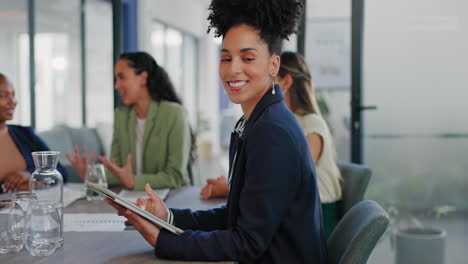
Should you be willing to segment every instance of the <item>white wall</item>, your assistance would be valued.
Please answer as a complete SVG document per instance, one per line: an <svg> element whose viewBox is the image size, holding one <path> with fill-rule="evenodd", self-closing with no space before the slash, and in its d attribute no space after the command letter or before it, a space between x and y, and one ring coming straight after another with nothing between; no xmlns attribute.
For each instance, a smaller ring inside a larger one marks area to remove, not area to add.
<svg viewBox="0 0 468 264"><path fill-rule="evenodd" d="M307 19L314 18L349 18L351 14L351 0L329 0L325 1L321 0L308 0L306 8L307 8Z"/></svg>

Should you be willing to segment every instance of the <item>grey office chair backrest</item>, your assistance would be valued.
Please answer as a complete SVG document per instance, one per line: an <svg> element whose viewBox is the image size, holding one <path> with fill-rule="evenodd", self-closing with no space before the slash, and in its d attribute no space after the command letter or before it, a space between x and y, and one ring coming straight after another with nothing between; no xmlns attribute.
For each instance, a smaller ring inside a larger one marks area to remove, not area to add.
<svg viewBox="0 0 468 264"><path fill-rule="evenodd" d="M343 217L346 212L356 204L364 199L364 195L368 185L372 173L369 168L359 164L349 163L343 162L339 162L338 165L343 179L342 190L342 198L338 205L339 210L340 218Z"/></svg>
<svg viewBox="0 0 468 264"><path fill-rule="evenodd" d="M360 202L348 211L340 221L332 233L328 241L328 246L329 264L365 264L376 244L387 228L389 224L389 217L385 210L378 204L374 201L368 200Z"/></svg>

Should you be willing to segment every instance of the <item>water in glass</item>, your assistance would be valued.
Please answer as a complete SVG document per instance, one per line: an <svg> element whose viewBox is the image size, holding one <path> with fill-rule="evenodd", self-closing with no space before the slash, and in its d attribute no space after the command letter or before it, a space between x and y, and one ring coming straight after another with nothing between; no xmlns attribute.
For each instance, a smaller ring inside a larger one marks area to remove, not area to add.
<svg viewBox="0 0 468 264"><path fill-rule="evenodd" d="M19 252L23 247L24 220L24 213L15 199L8 199L6 200L0 200L0 254L11 252Z"/></svg>
<svg viewBox="0 0 468 264"><path fill-rule="evenodd" d="M54 203L47 201L35 200L37 201L31 201L26 217L24 237L25 245L31 256L48 256L54 253L57 248L60 244L58 242L60 241L62 233L61 212L62 204Z"/></svg>
<svg viewBox="0 0 468 264"><path fill-rule="evenodd" d="M63 226L63 178L59 171L56 169L60 152L54 151L45 151L41 152L33 152L32 154L36 169L32 174L30 180L30 191L37 196L37 201L50 204L58 213L58 224L61 226L57 229L60 233L57 239L58 247L63 246L63 232L62 234Z"/></svg>
<svg viewBox="0 0 468 264"><path fill-rule="evenodd" d="M94 164L88 166L87 174L86 179L88 181L99 185L106 188L108 187L107 181L105 173L105 169L103 164ZM98 194L90 189L88 188L87 187L86 193L86 197L88 201L93 200L100 200L104 198Z"/></svg>

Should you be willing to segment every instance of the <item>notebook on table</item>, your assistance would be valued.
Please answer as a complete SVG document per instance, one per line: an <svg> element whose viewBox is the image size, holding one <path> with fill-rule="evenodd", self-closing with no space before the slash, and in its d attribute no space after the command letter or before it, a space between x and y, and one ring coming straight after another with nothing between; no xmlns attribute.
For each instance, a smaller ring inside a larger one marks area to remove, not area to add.
<svg viewBox="0 0 468 264"><path fill-rule="evenodd" d="M99 194L112 200L122 206L126 208L131 210L141 216L155 224L161 228L163 228L173 233L178 235L183 233L184 231L172 225L150 213L142 209L136 205L125 199L117 194L106 188L91 182L85 180L85 183L90 189Z"/></svg>
<svg viewBox="0 0 468 264"><path fill-rule="evenodd" d="M138 198L144 197L148 197L146 191L136 191L132 190L122 189L118 194L120 197L126 199L127 201L136 202ZM163 200L165 200L166 199L168 195L170 190L169 188L164 188L166 189L158 189L154 190L159 197Z"/></svg>

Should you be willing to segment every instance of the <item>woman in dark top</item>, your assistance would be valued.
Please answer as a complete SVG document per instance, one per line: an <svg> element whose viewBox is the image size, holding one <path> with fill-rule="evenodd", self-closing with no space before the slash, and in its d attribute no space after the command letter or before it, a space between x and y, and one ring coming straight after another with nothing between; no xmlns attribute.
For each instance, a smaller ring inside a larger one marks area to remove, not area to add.
<svg viewBox="0 0 468 264"><path fill-rule="evenodd" d="M336 153L332 136L326 122L322 116L318 105L314 88L311 81L311 72L303 57L298 53L287 51L281 54L281 65L276 80L281 87L285 97L284 101L286 105L294 114L299 122L308 142L310 152L313 158L322 207L323 222L326 233L326 238L330 236L333 230L340 220L337 203L341 198L341 174L336 162ZM218 197L227 197L229 193L228 180L224 177L219 177L215 179L207 179L207 185L201 190L201 195L202 199L208 199Z"/></svg>
<svg viewBox="0 0 468 264"><path fill-rule="evenodd" d="M50 149L47 146L33 131L30 127L26 127L14 125L7 125L6 121L12 120L17 102L15 96L15 92L11 84L5 76L0 73L0 180L2 187L0 191L28 190L29 186L29 180L31 173L36 169L32 157L31 152L38 151L46 151ZM58 168L65 180L67 175L65 170L59 163Z"/></svg>
<svg viewBox="0 0 468 264"><path fill-rule="evenodd" d="M213 210L193 212L189 210L173 209L167 210L163 202L147 185L146 190L150 198L137 200L139 206L184 230L183 234L175 235L126 210L110 200L106 200L113 206L132 224L155 249L156 257L192 261L215 261L230 260L242 263L327 263L327 251L322 222L321 207L313 163L304 134L294 116L283 102L284 96L279 86L274 84L274 78L279 69L281 45L283 40L296 31L297 22L302 14L302 4L297 0L212 0L210 7L210 29L215 29L216 35L223 37L219 73L225 89L231 101L241 105L244 115L238 122L231 137L230 150L230 169L229 180L231 187L227 205Z"/></svg>

